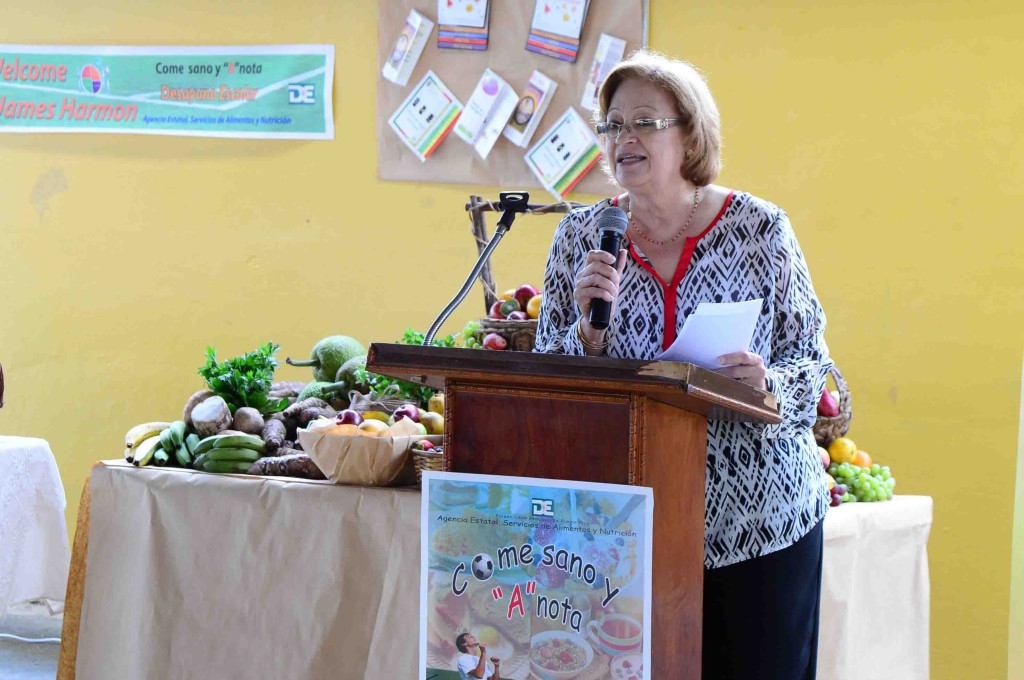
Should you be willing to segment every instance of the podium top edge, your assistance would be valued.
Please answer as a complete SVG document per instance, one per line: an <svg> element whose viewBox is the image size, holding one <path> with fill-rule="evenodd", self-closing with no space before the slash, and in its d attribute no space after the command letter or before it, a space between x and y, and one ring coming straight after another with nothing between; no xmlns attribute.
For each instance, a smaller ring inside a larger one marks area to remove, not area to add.
<svg viewBox="0 0 1024 680"><path fill-rule="evenodd" d="M733 379L689 363L507 351L492 351L477 349L431 347L390 343L372 343L367 354L367 370L381 374L442 389L446 380L500 384L513 380L518 384L530 383L549 388L563 387L575 391L593 390L603 392L638 393L656 399L672 402L684 396L691 401L705 402L712 411L708 416L768 423L782 422L774 395Z"/></svg>

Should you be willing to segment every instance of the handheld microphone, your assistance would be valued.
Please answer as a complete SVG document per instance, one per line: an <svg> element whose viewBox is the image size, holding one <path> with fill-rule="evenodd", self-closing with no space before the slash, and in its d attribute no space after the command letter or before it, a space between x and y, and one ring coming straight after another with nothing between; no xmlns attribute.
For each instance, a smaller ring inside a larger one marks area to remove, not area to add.
<svg viewBox="0 0 1024 680"><path fill-rule="evenodd" d="M628 220L624 211L618 207L612 206L602 211L598 217L598 229L600 241L600 250L612 254L617 260L622 240L627 230ZM607 329L609 321L612 304L602 299L592 299L589 322L592 327L599 330Z"/></svg>

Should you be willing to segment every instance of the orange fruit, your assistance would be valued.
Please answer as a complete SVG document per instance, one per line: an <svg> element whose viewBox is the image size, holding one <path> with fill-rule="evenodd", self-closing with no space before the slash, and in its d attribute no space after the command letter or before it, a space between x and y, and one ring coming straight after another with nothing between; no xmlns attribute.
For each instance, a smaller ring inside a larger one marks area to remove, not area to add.
<svg viewBox="0 0 1024 680"><path fill-rule="evenodd" d="M840 437L829 443L828 452L831 460L835 463L851 462L858 449L855 443L850 439L846 437Z"/></svg>
<svg viewBox="0 0 1024 680"><path fill-rule="evenodd" d="M864 468L870 468L872 464L872 460L870 455L864 451L857 450L850 462L854 465Z"/></svg>
<svg viewBox="0 0 1024 680"><path fill-rule="evenodd" d="M515 295L516 289L509 289L500 295L498 299L501 301L515 300Z"/></svg>
<svg viewBox="0 0 1024 680"><path fill-rule="evenodd" d="M542 301L542 295L539 294L532 297L528 302L526 308L526 313L530 319L536 319L539 317L539 313Z"/></svg>

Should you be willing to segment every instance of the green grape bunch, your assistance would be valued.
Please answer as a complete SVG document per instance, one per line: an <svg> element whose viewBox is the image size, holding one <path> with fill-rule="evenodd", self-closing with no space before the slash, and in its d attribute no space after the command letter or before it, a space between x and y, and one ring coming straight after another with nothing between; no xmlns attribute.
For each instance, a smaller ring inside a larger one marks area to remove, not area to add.
<svg viewBox="0 0 1024 680"><path fill-rule="evenodd" d="M860 467L847 462L830 464L827 471L844 490L840 497L841 503L858 502L877 502L891 500L897 480L892 475L889 467L874 464L867 468Z"/></svg>

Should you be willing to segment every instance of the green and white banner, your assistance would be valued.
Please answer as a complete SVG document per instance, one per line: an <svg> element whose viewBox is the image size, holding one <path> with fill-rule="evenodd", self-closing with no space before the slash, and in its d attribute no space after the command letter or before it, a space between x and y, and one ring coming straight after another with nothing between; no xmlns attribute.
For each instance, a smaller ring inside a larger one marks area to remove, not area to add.
<svg viewBox="0 0 1024 680"><path fill-rule="evenodd" d="M0 132L32 133L51 132L119 133L245 138L334 139L332 102L334 45L293 45L229 47L95 47L0 45Z"/></svg>

